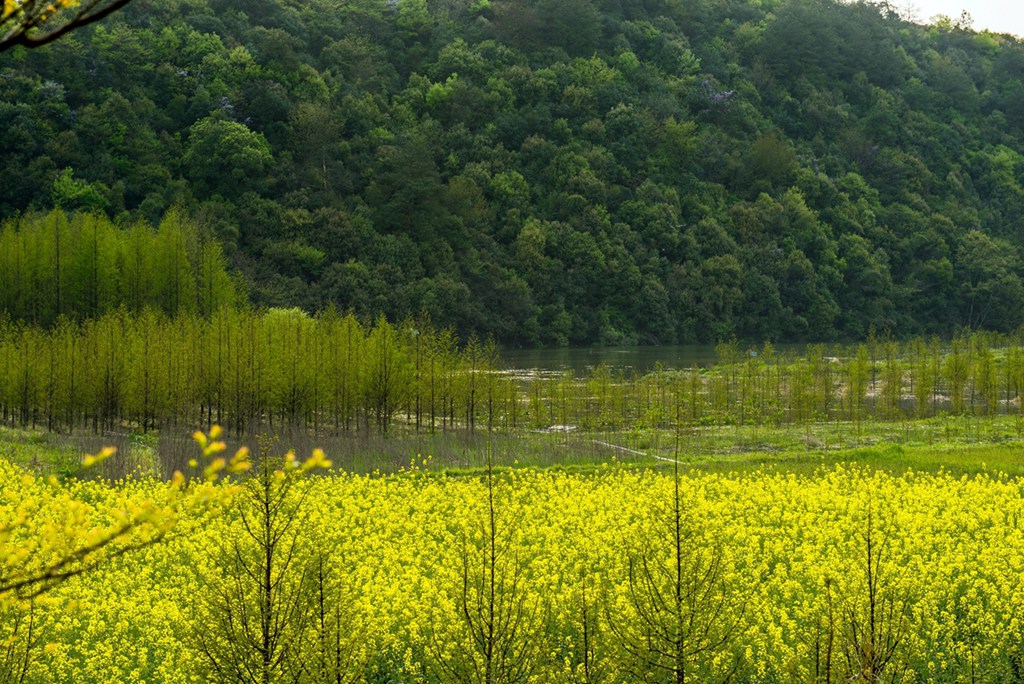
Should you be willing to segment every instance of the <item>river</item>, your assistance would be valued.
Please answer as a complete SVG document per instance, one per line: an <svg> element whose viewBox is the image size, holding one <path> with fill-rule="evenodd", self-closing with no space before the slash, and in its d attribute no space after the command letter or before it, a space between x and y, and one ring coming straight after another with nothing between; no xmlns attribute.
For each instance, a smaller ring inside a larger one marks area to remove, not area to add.
<svg viewBox="0 0 1024 684"><path fill-rule="evenodd" d="M603 363L617 369L635 370L641 374L654 369L659 362L664 369L679 369L712 365L717 359L714 345L660 345L655 346L559 348L539 349L504 349L499 353L504 366L513 369L530 369L551 372L571 370L578 376ZM776 351L782 353L800 353L807 347L803 344L784 344L776 346ZM739 344L742 353L760 353L761 346Z"/></svg>

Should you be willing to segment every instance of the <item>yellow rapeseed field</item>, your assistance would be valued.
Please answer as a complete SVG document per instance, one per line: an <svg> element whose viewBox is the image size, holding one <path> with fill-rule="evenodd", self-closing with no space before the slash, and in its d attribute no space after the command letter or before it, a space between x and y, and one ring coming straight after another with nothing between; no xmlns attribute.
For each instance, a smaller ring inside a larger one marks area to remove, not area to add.
<svg viewBox="0 0 1024 684"><path fill-rule="evenodd" d="M520 469L488 476L449 477L412 473L395 476L359 476L337 473L295 480L284 501L284 525L271 569L281 577L274 595L282 614L277 649L298 680L318 681L308 668L326 637L342 656L334 666L346 681L616 682L643 681L839 682L843 681L1012 682L1023 666L1024 493L1018 481L994 475L960 479L943 473L894 475L843 466L810 476L767 474L678 475L610 468L592 475ZM223 514L182 520L168 539L107 561L98 568L61 584L33 604L13 603L5 609L8 644L20 644L28 612L34 619L30 682L198 682L218 679L215 653L224 653L238 620L256 618L246 611L246 582L247 556L256 513L241 499ZM165 484L146 481L65 484L64 495L95 512L154 498ZM9 522L46 485L4 464L1 515ZM33 509L32 515L67 515L68 524L80 524L90 514ZM27 540L36 521L22 525ZM325 597L331 620L323 621Z"/></svg>

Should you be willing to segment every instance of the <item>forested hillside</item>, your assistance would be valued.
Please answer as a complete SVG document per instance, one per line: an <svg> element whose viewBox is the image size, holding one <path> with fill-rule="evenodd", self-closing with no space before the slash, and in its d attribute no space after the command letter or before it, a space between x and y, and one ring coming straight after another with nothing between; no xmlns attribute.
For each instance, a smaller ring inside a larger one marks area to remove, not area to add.
<svg viewBox="0 0 1024 684"><path fill-rule="evenodd" d="M218 238L231 265L244 274L253 304L319 309L332 303L367 319L383 313L394 320L426 313L436 323L518 344L712 341L728 337L781 340L864 339L871 325L899 336L948 332L958 325L1008 331L1024 322L1024 43L946 21L930 27L908 23L882 6L811 0L135 0L126 11L41 49L0 54L0 217L53 208L97 210L128 226L143 218L156 226L170 209L191 214L205 236ZM61 312L59 297L46 310Z"/></svg>

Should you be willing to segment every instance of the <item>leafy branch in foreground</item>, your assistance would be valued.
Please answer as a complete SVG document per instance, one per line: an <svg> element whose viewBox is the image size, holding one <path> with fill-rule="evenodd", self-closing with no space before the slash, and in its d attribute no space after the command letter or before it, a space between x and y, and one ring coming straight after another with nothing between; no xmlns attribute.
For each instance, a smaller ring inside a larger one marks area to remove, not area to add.
<svg viewBox="0 0 1024 684"><path fill-rule="evenodd" d="M18 45L30 48L41 46L54 41L72 30L100 20L127 5L132 0L43 0L5 0L0 21L0 52Z"/></svg>
<svg viewBox="0 0 1024 684"><path fill-rule="evenodd" d="M225 450L220 428L214 425L209 434L196 433L206 465L201 482L190 483L180 471L155 496L137 502L123 491L117 504L106 509L90 502L93 484L80 481L60 484L55 477L41 478L20 472L8 463L0 465L0 603L20 602L40 596L64 581L87 572L112 559L159 542L173 531L185 511L210 510L222 505L234 494L236 488L213 486L222 476L242 473L250 467L247 450L242 449L229 458L217 455ZM83 457L83 467L95 467L115 454L117 449L108 447L96 454Z"/></svg>
<svg viewBox="0 0 1024 684"><path fill-rule="evenodd" d="M67 580L85 574L121 556L161 542L179 526L182 516L211 511L227 502L234 493L235 487L215 486L215 480L225 475L240 474L249 468L248 453L244 448L229 459L217 455L226 449L217 439L222 431L215 425L208 434L196 433L207 465L201 481L191 483L178 471L168 483L156 486L154 495L138 500L133 482L122 482L118 488L109 488L109 482L74 480L62 483L54 477L41 478L28 474L0 458L0 632L0 682L23 682L30 673L36 649L41 644L36 609L38 602L51 600L43 596ZM84 468L96 467L117 453L113 447L107 447L96 454L86 454L81 462Z"/></svg>

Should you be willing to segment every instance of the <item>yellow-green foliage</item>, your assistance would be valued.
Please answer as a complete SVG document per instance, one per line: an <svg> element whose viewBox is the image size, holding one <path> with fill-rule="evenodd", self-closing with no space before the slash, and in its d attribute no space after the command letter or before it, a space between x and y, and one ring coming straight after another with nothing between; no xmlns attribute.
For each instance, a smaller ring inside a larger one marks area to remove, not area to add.
<svg viewBox="0 0 1024 684"><path fill-rule="evenodd" d="M687 681L718 681L735 671L733 682L824 681L823 667L831 651L832 681L865 681L864 664L893 640L892 657L880 666L886 681L1006 681L1024 651L1019 616L1024 604L1020 579L1024 574L1024 500L1019 482L997 477L956 478L942 473L895 476L867 470L839 468L808 477L776 474L680 476L677 499L672 475L614 470L587 476L541 471L516 471L496 476L493 492L499 598L521 611L513 646L530 656L530 682L582 681L582 615L589 614L592 662L609 681L637 681L647 670L628 652L645 625L636 613L643 603L630 588L630 565L675 567L674 501L680 512L680 569L690 573L712 558L718 571L702 588L718 597L715 616L692 613L727 635L716 648L689 656ZM406 681L426 681L444 673L440 663L475 657L459 602L481 589L475 578L488 559L490 524L486 479L412 476L373 477L337 474L300 481L294 496L304 495L295 531L303 564L321 554L341 588L342 616L358 672L387 670ZM44 606L32 674L36 681L206 681L210 674L198 644L214 637L202 604L224 578L224 549L243 534L238 511L186 529L169 541L120 557L55 589ZM152 498L165 485L144 481L115 485L73 484L68 493L103 508ZM5 466L4 500L8 503L40 486ZM873 637L852 630L870 623L875 602ZM585 613L583 599L600 608Z"/></svg>
<svg viewBox="0 0 1024 684"><path fill-rule="evenodd" d="M44 421L49 429L87 424L113 429L128 422L147 429L161 423L205 424L217 420L238 429L285 423L297 428L348 430L372 421L385 431L400 410L417 426L444 429L460 424L471 425L487 416L495 425L499 414L515 414L513 384L492 371L497 364L495 345L471 338L461 351L451 330L432 330L427 322L392 325L382 318L366 328L351 313L343 317L331 309L313 318L297 309L272 309L260 312L221 307L207 319L183 312L172 318L148 308L135 316L122 308L78 324L64 319L50 329L14 322L3 315L0 302L0 420L35 425Z"/></svg>
<svg viewBox="0 0 1024 684"><path fill-rule="evenodd" d="M79 321L120 309L137 314L148 308L170 315L195 314L208 317L221 308L234 306L240 299L236 284L229 275L220 244L203 235L199 228L176 209L169 210L157 227L137 224L129 228L118 227L103 215L83 212L68 214L58 209L46 214L29 214L0 223L0 310L12 320L49 326L63 318Z"/></svg>

